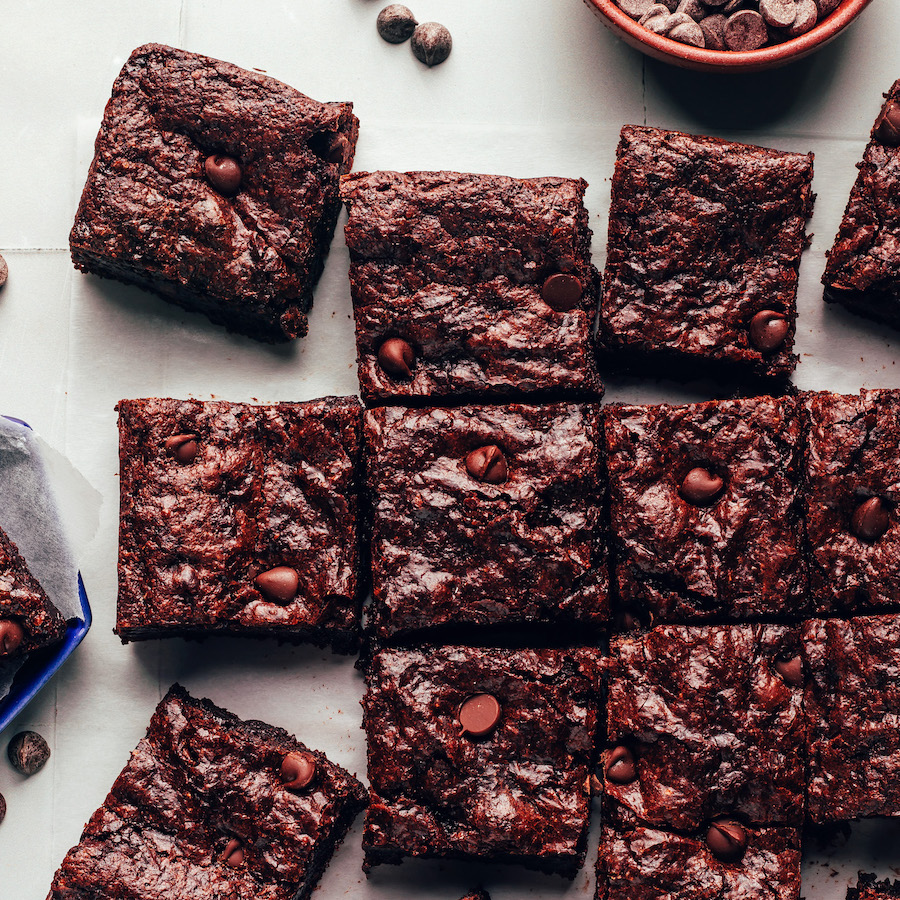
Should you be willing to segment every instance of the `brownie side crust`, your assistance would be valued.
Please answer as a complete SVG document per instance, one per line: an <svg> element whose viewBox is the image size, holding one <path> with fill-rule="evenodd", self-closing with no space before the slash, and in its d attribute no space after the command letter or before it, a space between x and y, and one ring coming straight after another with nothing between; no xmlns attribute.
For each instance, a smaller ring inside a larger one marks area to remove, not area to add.
<svg viewBox="0 0 900 900"><path fill-rule="evenodd" d="M339 177L351 167L359 125L349 103L320 103L267 76L220 61L155 43L134 50L115 82L95 145L95 152L69 240L73 261L80 270L138 285L230 329L270 343L305 336L314 285L320 275L340 208ZM235 196L223 196L204 175L207 157L223 154L237 161L243 174Z"/></svg>
<svg viewBox="0 0 900 900"><path fill-rule="evenodd" d="M681 377L714 367L734 375L784 379L793 371L798 358L793 352L796 317L796 293L801 253L808 244L805 228L812 211L813 155L793 153L652 128L627 125L622 129L613 181L606 264L598 341L604 361L615 367L642 371L656 365L669 376ZM754 318L767 311L777 317L777 326Z"/></svg>
<svg viewBox="0 0 900 900"><path fill-rule="evenodd" d="M365 805L365 788L352 776L280 729L255 721L243 721L205 700L194 699L176 684L161 701L143 738L105 800L88 822L79 844L70 851L53 879L50 900L122 900L139 897L143 900L209 900L221 897L252 897L258 900L306 900L356 815ZM288 788L280 772L287 754L296 753L315 764L313 780L306 788Z"/></svg>
<svg viewBox="0 0 900 900"><path fill-rule="evenodd" d="M418 405L417 398L454 398L460 402L539 395L556 398L600 397L602 389L595 362L591 336L598 302L597 274L591 263L589 218L583 202L585 181L560 178L513 179L509 177L448 172L374 172L346 175L340 192L350 211L345 233L351 259L350 278L356 328L358 364L362 395L368 406L390 401ZM410 349L409 372L385 370L380 352L389 339L401 339ZM547 302L544 287L548 277L562 275L578 286L580 295Z"/></svg>

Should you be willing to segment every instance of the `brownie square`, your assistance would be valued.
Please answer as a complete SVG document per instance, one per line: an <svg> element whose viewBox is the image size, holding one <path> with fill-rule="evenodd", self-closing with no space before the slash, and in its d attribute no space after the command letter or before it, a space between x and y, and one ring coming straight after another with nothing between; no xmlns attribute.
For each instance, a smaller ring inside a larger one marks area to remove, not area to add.
<svg viewBox="0 0 900 900"><path fill-rule="evenodd" d="M816 612L841 614L896 609L900 603L900 572L896 563L900 555L900 533L896 505L900 498L897 463L900 458L900 390L862 390L858 396L820 392L804 395L803 401L811 425L805 459L806 530L809 547L811 588Z"/></svg>
<svg viewBox="0 0 900 900"><path fill-rule="evenodd" d="M350 210L345 232L351 259L350 281L356 327L359 378L367 405L397 399L413 406L416 398L452 398L466 400L534 395L599 397L602 391L591 341L598 299L598 276L591 263L588 215L583 202L586 182L562 178L513 179L508 177L447 172L357 172L343 179L341 193Z"/></svg>
<svg viewBox="0 0 900 900"><path fill-rule="evenodd" d="M691 832L715 816L730 815L756 825L802 825L804 817L806 738L799 628L774 624L723 626L660 626L647 633L612 639L607 688L607 750L605 754L605 793L633 812L644 824Z"/></svg>
<svg viewBox="0 0 900 900"><path fill-rule="evenodd" d="M677 406L607 406L606 428L611 506L611 537L620 612L648 623L766 619L802 616L806 606L807 576L800 550L800 481L802 425L799 404L792 398L760 397Z"/></svg>
<svg viewBox="0 0 900 900"><path fill-rule="evenodd" d="M138 285L230 329L270 343L305 336L314 285L320 275L339 211L339 178L352 164L358 128L350 103L320 103L264 74L155 43L136 48L115 81L95 146L95 153L70 237L73 262L80 270Z"/></svg>
<svg viewBox="0 0 900 900"><path fill-rule="evenodd" d="M809 242L804 229L812 211L813 155L791 153L647 127L626 126L622 129L612 186L607 259L601 305L599 343L611 364L639 369L640 354L667 375L679 377L715 367L735 375L785 379L796 366L797 356L792 352L795 332L797 280L801 254Z"/></svg>
<svg viewBox="0 0 900 900"><path fill-rule="evenodd" d="M827 264L822 279L825 301L840 304L853 312L900 328L900 259L896 249L900 234L900 201L898 197L900 153L900 79L891 86L871 134L833 246L827 254Z"/></svg>
<svg viewBox="0 0 900 900"><path fill-rule="evenodd" d="M167 636L223 633L276 636L286 640L328 643L345 653L355 646L360 614L358 523L358 482L360 459L361 406L355 398L326 398L309 402L258 406L220 401L207 402L166 399L123 400L119 404L121 502L119 548L119 588L116 633L125 641Z"/></svg>
<svg viewBox="0 0 900 900"><path fill-rule="evenodd" d="M809 725L809 753L808 816L815 824L872 816L900 816L900 731L896 728L900 710L900 684L896 675L900 666L900 616L861 616L849 620L827 619L810 620L803 626L802 639L807 678L805 704Z"/></svg>
<svg viewBox="0 0 900 900"><path fill-rule="evenodd" d="M365 867L401 862L403 857L455 857L497 862L514 862L572 877L584 861L591 799L584 783L591 773L598 717L599 649L507 650L464 647L382 650L371 660L363 703L371 799L364 830Z"/></svg>
<svg viewBox="0 0 900 900"><path fill-rule="evenodd" d="M889 900L900 897L900 881L892 881L888 879L877 881L875 874L867 874L860 872L857 885L848 889L846 900Z"/></svg>
<svg viewBox="0 0 900 900"><path fill-rule="evenodd" d="M101 806L86 825L79 844L69 852L55 876L48 900L119 900L126 897L147 900L205 900L236 897L264 900L304 900L308 898L356 815L365 806L365 789L354 777L281 729L256 721L244 721L204 700L196 700L176 684L158 705L147 732Z"/></svg>
<svg viewBox="0 0 900 900"><path fill-rule="evenodd" d="M735 823L745 848L724 860L713 852L716 843L708 837L712 823L695 832L684 833L656 828L640 821L626 810L609 801L604 808L604 821L598 858L596 900L764 900L798 900L800 893L800 829L785 827L752 827Z"/></svg>
<svg viewBox="0 0 900 900"><path fill-rule="evenodd" d="M371 626L378 638L459 627L469 642L473 628L523 626L598 627L608 619L608 575L605 533L601 512L604 484L600 407L594 405L560 404L539 407L522 405L413 410L386 406L365 413L364 438L368 487L372 509L372 561L374 592Z"/></svg>

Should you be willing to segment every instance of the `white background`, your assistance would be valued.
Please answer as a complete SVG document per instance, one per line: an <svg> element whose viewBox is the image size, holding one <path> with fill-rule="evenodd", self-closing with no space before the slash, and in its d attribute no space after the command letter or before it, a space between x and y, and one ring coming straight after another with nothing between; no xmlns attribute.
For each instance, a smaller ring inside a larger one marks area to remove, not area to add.
<svg viewBox="0 0 900 900"><path fill-rule="evenodd" d="M133 47L154 40L264 70L319 100L353 100L362 125L355 168L452 169L529 176L581 176L587 179L596 264L603 264L609 186L618 132L623 123L649 123L816 154L814 240L801 269L797 385L851 391L863 386L900 386L895 333L822 305L819 278L880 99L899 72L900 22L894 0L876 0L847 34L806 62L755 77L698 76L647 60L615 39L579 0L410 0L418 19L442 21L453 32L454 50L447 63L430 71L412 58L408 45L388 46L374 32L380 0L82 0L4 1L0 88L0 248L9 262L10 280L0 295L0 412L25 419L79 468L103 496L100 531L80 564L96 618L92 633L52 683L0 739L0 753L14 732L32 727L49 739L54 755L44 770L26 781L0 759L0 788L10 808L0 831L0 899L44 900L54 871L136 745L159 698L174 680L239 714L278 723L364 778L365 758L359 701L362 683L352 661L312 649L281 648L266 642L217 639L198 646L177 640L122 647L114 635L118 487L115 403L122 397L163 396L278 401L357 391L345 249L339 230L317 296L307 340L275 349L224 332L138 290L75 273L65 247L91 154L91 146L113 79ZM591 896L596 826L586 869L573 883L512 868L426 863L381 868L368 882L361 872L360 819L322 881L320 900L351 894L387 900L398 895L454 900L481 880L497 900ZM888 822L856 826L851 842L820 849L808 843L803 893L824 900L841 897L857 864L887 876L900 861L900 830ZM699 396L671 385L635 380L611 386L607 397L642 401Z"/></svg>

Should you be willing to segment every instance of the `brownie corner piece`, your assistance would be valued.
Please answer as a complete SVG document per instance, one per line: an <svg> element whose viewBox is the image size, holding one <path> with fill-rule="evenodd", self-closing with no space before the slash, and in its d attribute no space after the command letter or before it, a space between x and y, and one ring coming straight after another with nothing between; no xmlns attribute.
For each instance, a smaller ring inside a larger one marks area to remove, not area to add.
<svg viewBox="0 0 900 900"><path fill-rule="evenodd" d="M900 329L900 263L895 248L900 236L900 212L895 199L900 181L898 166L900 159L900 79L891 86L873 127L835 240L827 255L827 264L822 278L825 302L840 304L852 312Z"/></svg>
<svg viewBox="0 0 900 900"><path fill-rule="evenodd" d="M607 259L600 310L599 344L602 356L611 366L641 371L650 367L672 376L719 372L740 378L787 379L799 360L793 349L797 315L796 300L800 257L808 242L805 225L812 212L813 155L793 153L648 127L627 125L622 129L612 186Z"/></svg>
<svg viewBox="0 0 900 900"><path fill-rule="evenodd" d="M583 180L552 177L519 179L503 176L448 172L378 172L355 173L343 178L341 192L350 212L345 232L351 259L350 277L357 342L358 369L363 398L369 406L396 400L419 406L422 398L454 398L464 403L485 399L560 398L599 398L603 389L596 367L592 335L598 299L599 277L591 262L589 217L583 201L586 184Z"/></svg>
<svg viewBox="0 0 900 900"><path fill-rule="evenodd" d="M886 879L879 881L874 874L860 872L857 884L848 888L846 900L893 900L900 897L900 881Z"/></svg>
<svg viewBox="0 0 900 900"><path fill-rule="evenodd" d="M165 885L177 884L181 900L207 900L211 897L264 897L268 900L307 900L354 819L365 805L365 789L355 777L280 729L257 721L244 721L175 685L159 703L148 729L105 800L86 825L79 844L70 850L53 879L49 900L73 900L84 897L170 897Z"/></svg>
<svg viewBox="0 0 900 900"><path fill-rule="evenodd" d="M367 736L370 797L363 838L367 870L382 863L398 863L407 857L454 858L520 864L572 878L584 862L591 798L585 784L593 768L593 744L597 726L600 651L589 648L528 650L444 646L438 648L381 650L368 668L363 720Z"/></svg>
<svg viewBox="0 0 900 900"><path fill-rule="evenodd" d="M276 342L304 336L315 283L321 273L340 207L339 178L351 167L359 125L349 103L320 103L269 76L221 61L158 44L147 44L133 51L114 84L95 145L95 152L70 236L70 249L75 266L83 271L137 285L232 330L263 341Z"/></svg>

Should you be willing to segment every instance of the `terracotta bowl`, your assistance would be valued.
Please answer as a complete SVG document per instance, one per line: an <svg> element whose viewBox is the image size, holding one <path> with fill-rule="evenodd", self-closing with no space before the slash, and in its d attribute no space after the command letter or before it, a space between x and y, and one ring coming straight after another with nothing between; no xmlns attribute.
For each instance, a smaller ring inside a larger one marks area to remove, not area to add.
<svg viewBox="0 0 900 900"><path fill-rule="evenodd" d="M831 41L859 15L872 0L844 0L836 10L805 34L780 44L751 51L721 51L695 48L650 32L620 10L613 0L583 0L611 30L631 46L656 59L682 67L698 70L732 73L752 72L783 65L809 55Z"/></svg>

